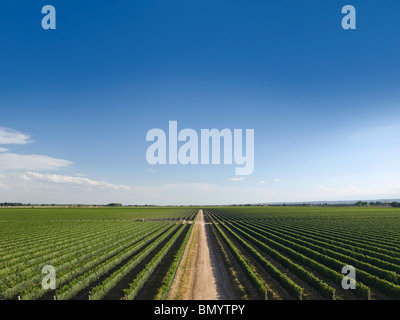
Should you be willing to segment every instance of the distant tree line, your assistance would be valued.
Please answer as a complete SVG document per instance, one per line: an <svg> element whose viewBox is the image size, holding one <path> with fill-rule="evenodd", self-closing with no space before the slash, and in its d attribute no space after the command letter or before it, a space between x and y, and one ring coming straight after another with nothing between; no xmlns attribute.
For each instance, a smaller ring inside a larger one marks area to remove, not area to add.
<svg viewBox="0 0 400 320"><path fill-rule="evenodd" d="M389 205L394 208L400 208L400 203L396 201L394 201L391 203L377 201L375 202L367 202L359 201L355 203L355 206L362 207L379 206L389 206Z"/></svg>
<svg viewBox="0 0 400 320"><path fill-rule="evenodd" d="M362 207L367 206L365 207L369 207L372 205L370 204L372 203L368 202L359 201L355 203L355 206Z"/></svg>
<svg viewBox="0 0 400 320"><path fill-rule="evenodd" d="M52 204L35 204L27 203L9 202L2 202L4 203L0 203L0 207L20 207L37 206L49 207L60 206L64 206L66 205Z"/></svg>
<svg viewBox="0 0 400 320"><path fill-rule="evenodd" d="M123 207L125 206L120 203L110 203L105 205L103 204L33 204L29 203L9 202L2 202L4 203L0 203L0 207L34 207L32 206L39 207L56 207L54 206L63 207L79 207L77 208L84 207ZM164 207L162 206L148 204L145 204L143 205L126 205L126 207ZM190 207L186 205L184 206L173 205L175 206L167 206L170 207Z"/></svg>
<svg viewBox="0 0 400 320"><path fill-rule="evenodd" d="M394 208L400 208L400 203L396 201L395 201L391 203L391 206Z"/></svg>
<svg viewBox="0 0 400 320"><path fill-rule="evenodd" d="M120 203L111 203L106 206L110 207L122 207L122 204Z"/></svg>
<svg viewBox="0 0 400 320"><path fill-rule="evenodd" d="M31 204L26 204L11 202L3 202L5 203L0 203L0 207L7 207L22 206L28 206Z"/></svg>

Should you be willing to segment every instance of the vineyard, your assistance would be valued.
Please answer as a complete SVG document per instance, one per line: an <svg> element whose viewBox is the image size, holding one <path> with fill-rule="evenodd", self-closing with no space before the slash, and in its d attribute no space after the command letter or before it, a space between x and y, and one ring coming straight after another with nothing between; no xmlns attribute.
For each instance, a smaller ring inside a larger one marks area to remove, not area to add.
<svg viewBox="0 0 400 320"><path fill-rule="evenodd" d="M294 207L248 207L224 208L205 209L205 214L215 230L215 237L220 238L223 246L229 254L232 267L242 274L245 289L251 288L255 299L400 299L400 211L391 209ZM341 286L344 275L340 272L345 265L352 265L356 271L356 288L346 290Z"/></svg>
<svg viewBox="0 0 400 320"><path fill-rule="evenodd" d="M22 300L51 299L63 300L70 299L134 299L141 293L143 298L154 299L166 296L173 279L181 255L188 240L198 210L185 208L174 209L170 208L118 208L114 209L64 208L55 209L9 209L0 211L0 299L18 299ZM53 291L42 287L42 268L46 265L54 266L56 273L56 287ZM147 290L141 290L146 282Z"/></svg>
<svg viewBox="0 0 400 320"><path fill-rule="evenodd" d="M192 277L196 267L196 241L200 241L223 261L221 265L210 262L227 273L229 289L237 299L332 300L400 299L400 210L389 208L322 207L272 207L211 207L201 210L194 208L175 207L163 208L20 208L0 210L0 299L23 300L99 300L168 299L178 269L194 271L189 273ZM356 288L345 290L342 286L343 277L342 268L347 265L353 266L356 271ZM49 289L42 286L43 266L54 266L56 273L56 287ZM200 228L197 222L201 218L204 240L193 240L193 229ZM185 260L186 266L181 265L181 259L189 246L191 252ZM183 273L179 283L188 282Z"/></svg>

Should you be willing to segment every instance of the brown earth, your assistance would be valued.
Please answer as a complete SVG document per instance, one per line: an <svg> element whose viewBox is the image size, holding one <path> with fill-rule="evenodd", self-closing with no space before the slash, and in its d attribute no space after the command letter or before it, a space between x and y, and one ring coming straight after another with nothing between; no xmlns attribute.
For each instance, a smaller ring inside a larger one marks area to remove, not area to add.
<svg viewBox="0 0 400 320"><path fill-rule="evenodd" d="M220 253L212 236L211 226L204 221L204 216L202 210L200 210L191 236L183 257L173 284L170 291L169 299L192 300L233 300L235 297L230 286L228 276Z"/></svg>

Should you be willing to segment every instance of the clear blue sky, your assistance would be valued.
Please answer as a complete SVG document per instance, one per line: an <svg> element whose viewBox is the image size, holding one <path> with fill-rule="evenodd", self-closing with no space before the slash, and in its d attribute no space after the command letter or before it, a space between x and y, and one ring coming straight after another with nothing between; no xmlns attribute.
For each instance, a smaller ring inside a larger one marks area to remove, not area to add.
<svg viewBox="0 0 400 320"><path fill-rule="evenodd" d="M400 4L397 0L373 1L310 0L306 1L144 1L17 1L0 3L0 201L45 202L106 202L170 204L214 204L218 203L400 198L400 160ZM147 131L153 128L168 129L168 120L177 120L179 129L192 128L198 131L203 128L255 129L255 169L252 175L237 179L234 174L234 165L204 166L149 166L144 155L150 143L145 141ZM341 8L349 3L357 9L357 30L341 29ZM57 9L57 30L41 29L41 7L52 4ZM7 140L11 135L16 141Z"/></svg>

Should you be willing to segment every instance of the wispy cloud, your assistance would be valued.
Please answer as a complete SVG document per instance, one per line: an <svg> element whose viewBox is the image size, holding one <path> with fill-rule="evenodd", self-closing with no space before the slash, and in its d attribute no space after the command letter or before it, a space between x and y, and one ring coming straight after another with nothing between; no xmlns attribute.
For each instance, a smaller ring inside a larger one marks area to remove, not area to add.
<svg viewBox="0 0 400 320"><path fill-rule="evenodd" d="M232 176L231 181L234 181L239 182L244 180L244 177L233 177Z"/></svg>
<svg viewBox="0 0 400 320"><path fill-rule="evenodd" d="M64 175L52 174L44 174L36 172L27 172L19 176L26 181L32 181L65 185L87 187L91 188L112 189L116 190L121 189L129 190L130 188L129 186L119 185L108 183L104 181L98 181L86 178L80 177L76 177Z"/></svg>
<svg viewBox="0 0 400 320"><path fill-rule="evenodd" d="M76 176L81 177L86 177L87 175L83 173L77 173Z"/></svg>
<svg viewBox="0 0 400 320"><path fill-rule="evenodd" d="M271 201L276 195L276 191L260 188L225 187L220 185L197 183L175 184L166 184L154 186L130 186L113 184L108 182L63 175L46 174L35 172L28 172L22 173L10 172L0 177L0 186L2 199L12 202L37 203L69 203L104 204L114 202L119 202L125 204L154 204L159 205L212 204L257 203Z"/></svg>
<svg viewBox="0 0 400 320"><path fill-rule="evenodd" d="M13 144L21 145L26 144L32 142L30 136L13 129L2 127L0 127L0 144L6 145Z"/></svg>
<svg viewBox="0 0 400 320"><path fill-rule="evenodd" d="M0 176L0 189L4 190L8 190L9 188L7 184L8 183L4 183L6 182L2 180L5 178L5 177L1 175Z"/></svg>
<svg viewBox="0 0 400 320"><path fill-rule="evenodd" d="M259 181L260 184L265 184L267 182L264 180Z"/></svg>
<svg viewBox="0 0 400 320"><path fill-rule="evenodd" d="M280 182L281 180L277 178L276 178L272 181L276 182Z"/></svg>
<svg viewBox="0 0 400 320"><path fill-rule="evenodd" d="M69 166L73 163L67 160L59 159L43 155L22 155L11 153L0 153L0 170L55 170Z"/></svg>
<svg viewBox="0 0 400 320"><path fill-rule="evenodd" d="M44 155L30 154L18 154L10 152L9 148L0 147L0 170L3 171L40 170L56 170L62 168L69 167L73 163L67 160L60 159ZM10 128L0 127L0 145L23 145L32 142L31 137L27 134L21 132Z"/></svg>

